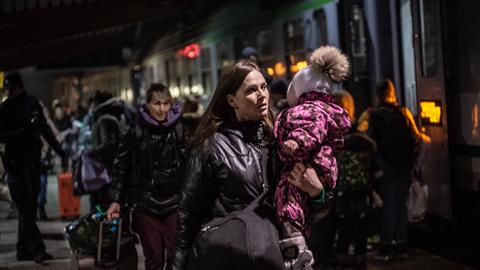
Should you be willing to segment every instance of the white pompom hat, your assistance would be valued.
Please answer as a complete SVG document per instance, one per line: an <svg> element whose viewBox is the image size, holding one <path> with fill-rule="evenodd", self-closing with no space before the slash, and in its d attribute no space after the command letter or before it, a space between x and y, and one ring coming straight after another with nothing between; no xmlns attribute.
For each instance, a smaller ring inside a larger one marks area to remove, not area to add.
<svg viewBox="0 0 480 270"><path fill-rule="evenodd" d="M290 107L294 106L298 104L298 99L302 94L313 91L324 92L330 92L334 83L344 80L349 75L349 62L346 56L333 46L322 46L315 50L311 55L310 60L312 64L301 70L295 75L290 84L287 93L287 100Z"/></svg>

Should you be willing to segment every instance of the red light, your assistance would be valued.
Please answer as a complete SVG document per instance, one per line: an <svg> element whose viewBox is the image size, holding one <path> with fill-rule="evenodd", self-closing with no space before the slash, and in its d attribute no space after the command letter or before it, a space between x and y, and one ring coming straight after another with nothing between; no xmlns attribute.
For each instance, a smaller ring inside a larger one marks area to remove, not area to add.
<svg viewBox="0 0 480 270"><path fill-rule="evenodd" d="M192 59L198 57L200 53L200 46L196 43L192 43L177 51L177 54L186 56L188 58Z"/></svg>

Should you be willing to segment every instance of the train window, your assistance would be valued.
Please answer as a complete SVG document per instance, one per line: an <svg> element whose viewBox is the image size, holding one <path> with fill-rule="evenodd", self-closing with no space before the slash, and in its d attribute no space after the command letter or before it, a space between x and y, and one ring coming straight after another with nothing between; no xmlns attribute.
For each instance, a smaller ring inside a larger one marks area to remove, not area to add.
<svg viewBox="0 0 480 270"><path fill-rule="evenodd" d="M203 69L209 69L211 65L210 64L210 48L207 47L207 48L202 49L201 54L201 64Z"/></svg>
<svg viewBox="0 0 480 270"><path fill-rule="evenodd" d="M210 72L208 71L202 73L202 85L204 92L208 93L212 93L214 89L213 90L212 83L212 77Z"/></svg>
<svg viewBox="0 0 480 270"><path fill-rule="evenodd" d="M262 58L268 57L273 55L273 34L271 30L263 30L258 33L257 38L257 44L259 51L259 57Z"/></svg>
<svg viewBox="0 0 480 270"><path fill-rule="evenodd" d="M438 55L439 47L439 36L437 31L437 27L439 23L438 13L436 7L439 3L435 0L419 0L420 20L421 42L421 51L422 75L427 78L436 76L437 71L437 67L439 63Z"/></svg>
<svg viewBox="0 0 480 270"><path fill-rule="evenodd" d="M352 5L350 11L349 29L350 35L350 49L352 56L353 75L354 79L358 79L367 75L367 53L366 38L365 21L363 9L360 5Z"/></svg>
<svg viewBox="0 0 480 270"><path fill-rule="evenodd" d="M165 67L166 83L169 87L170 85L170 77L171 71L170 62L167 58L167 60L165 60Z"/></svg>
<svg viewBox="0 0 480 270"><path fill-rule="evenodd" d="M319 9L314 12L314 18L316 23L317 45L324 45L328 44L328 40L327 23L326 14L324 9Z"/></svg>
<svg viewBox="0 0 480 270"><path fill-rule="evenodd" d="M303 19L294 19L296 20L287 21L284 27L285 42L286 52L286 61L288 68L288 74L287 78L291 79L295 73L296 73L302 68L307 66L305 51L303 30L304 30Z"/></svg>
<svg viewBox="0 0 480 270"><path fill-rule="evenodd" d="M243 49L248 46L256 47L255 46L255 36L249 33L243 33L236 35L234 38L234 51L236 59L240 59L242 56L241 54Z"/></svg>
<svg viewBox="0 0 480 270"><path fill-rule="evenodd" d="M229 44L230 46L229 40L223 40L216 45L217 57L217 73L219 77L220 77L223 70L225 68L234 63L234 62L230 55L230 50Z"/></svg>
<svg viewBox="0 0 480 270"><path fill-rule="evenodd" d="M304 35L303 37L304 29L303 20L301 19L297 19L286 22L284 29L286 45L286 51L289 52L293 52L297 51L304 50Z"/></svg>
<svg viewBox="0 0 480 270"><path fill-rule="evenodd" d="M220 42L216 45L217 55L217 65L220 69L228 66L231 61L230 62L229 55L228 44L227 40L223 40L225 41Z"/></svg>
<svg viewBox="0 0 480 270"><path fill-rule="evenodd" d="M188 74L192 74L196 72L196 58L194 59L186 58L187 70Z"/></svg>

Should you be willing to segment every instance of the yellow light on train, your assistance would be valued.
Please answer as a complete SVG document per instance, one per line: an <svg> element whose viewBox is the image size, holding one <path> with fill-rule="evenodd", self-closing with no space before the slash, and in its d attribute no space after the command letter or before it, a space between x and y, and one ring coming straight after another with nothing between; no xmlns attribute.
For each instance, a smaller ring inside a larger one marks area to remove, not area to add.
<svg viewBox="0 0 480 270"><path fill-rule="evenodd" d="M294 74L298 72L298 69L296 65L291 65L290 67L290 71Z"/></svg>
<svg viewBox="0 0 480 270"><path fill-rule="evenodd" d="M439 101L420 101L420 105L421 115L422 124L429 125L440 125L441 123L441 118L442 114L441 107L441 102Z"/></svg>
<svg viewBox="0 0 480 270"><path fill-rule="evenodd" d="M0 89L4 88L3 87L4 76L4 72L0 71Z"/></svg>
<svg viewBox="0 0 480 270"><path fill-rule="evenodd" d="M268 74L268 75L273 76L275 73L273 68L272 67L268 67L266 70Z"/></svg>
<svg viewBox="0 0 480 270"><path fill-rule="evenodd" d="M274 65L274 71L277 76L282 76L286 74L286 68L284 64L282 63L284 62L279 62Z"/></svg>
<svg viewBox="0 0 480 270"><path fill-rule="evenodd" d="M291 65L290 67L290 71L294 74L296 73L307 66L308 65L306 61L300 61L296 63Z"/></svg>
<svg viewBox="0 0 480 270"><path fill-rule="evenodd" d="M298 61L296 65L299 71L306 67L307 67L308 63L307 65L307 61Z"/></svg>

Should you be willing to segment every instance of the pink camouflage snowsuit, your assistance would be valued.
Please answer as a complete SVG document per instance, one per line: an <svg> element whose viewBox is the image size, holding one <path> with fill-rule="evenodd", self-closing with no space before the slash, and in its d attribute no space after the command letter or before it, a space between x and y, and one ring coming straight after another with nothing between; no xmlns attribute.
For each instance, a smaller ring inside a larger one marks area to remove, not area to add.
<svg viewBox="0 0 480 270"><path fill-rule="evenodd" d="M350 127L350 120L346 111L334 103L334 98L324 92L312 92L302 94L297 105L281 112L275 123L274 132L278 145L278 149L282 149L283 143L288 140L294 140L300 147L291 155L286 155L282 150L278 151L279 157L284 163L280 179L275 192L276 211L279 224L289 223L303 232L305 227L305 218L307 211L307 204L308 194L298 189L288 181L288 177L296 162L301 162L315 169L322 183L326 190L331 190L335 187L337 176L337 166L333 151L343 146L343 135Z"/></svg>

